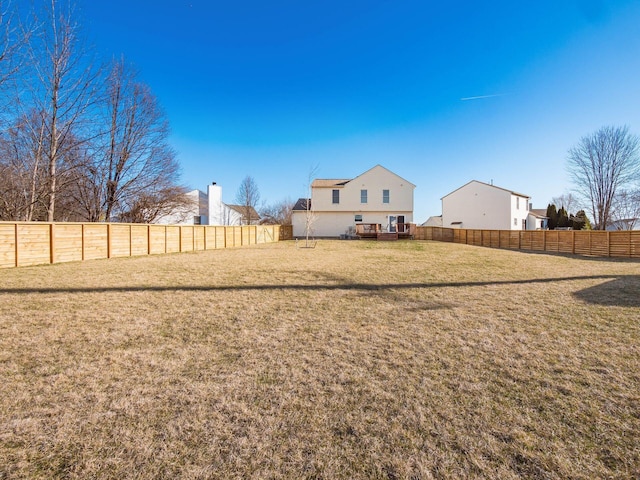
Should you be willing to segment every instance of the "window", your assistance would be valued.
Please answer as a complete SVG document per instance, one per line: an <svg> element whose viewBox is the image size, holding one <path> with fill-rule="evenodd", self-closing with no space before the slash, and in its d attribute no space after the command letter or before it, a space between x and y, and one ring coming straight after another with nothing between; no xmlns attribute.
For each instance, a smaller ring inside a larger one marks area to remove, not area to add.
<svg viewBox="0 0 640 480"><path fill-rule="evenodd" d="M355 217L355 222L362 222L363 218L361 214L356 214Z"/></svg>
<svg viewBox="0 0 640 480"><path fill-rule="evenodd" d="M514 218L514 226L518 226L518 219L516 218Z"/></svg>
<svg viewBox="0 0 640 480"><path fill-rule="evenodd" d="M362 189L361 192L361 203L366 204L367 202L368 193L366 189Z"/></svg>
<svg viewBox="0 0 640 480"><path fill-rule="evenodd" d="M202 217L200 216L195 216L193 217L194 223L194 225L201 225L202 221Z"/></svg>
<svg viewBox="0 0 640 480"><path fill-rule="evenodd" d="M388 189L384 189L383 192L383 203L387 203L386 204L390 203L389 199L390 195L389 196L389 191Z"/></svg>
<svg viewBox="0 0 640 480"><path fill-rule="evenodd" d="M518 197L516 197L516 208L519 209L520 207L520 198Z"/></svg>
<svg viewBox="0 0 640 480"><path fill-rule="evenodd" d="M335 204L339 204L339 190L337 189L333 189L332 192L332 203Z"/></svg>

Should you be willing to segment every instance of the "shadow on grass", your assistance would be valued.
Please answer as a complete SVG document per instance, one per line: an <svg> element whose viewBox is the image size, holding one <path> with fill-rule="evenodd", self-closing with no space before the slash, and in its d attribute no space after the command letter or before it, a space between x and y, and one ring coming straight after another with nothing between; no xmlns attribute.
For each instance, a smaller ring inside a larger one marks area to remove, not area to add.
<svg viewBox="0 0 640 480"><path fill-rule="evenodd" d="M618 263L631 263L640 264L640 258L621 257L613 257L589 255L577 253L571 253L548 251L524 250L512 250L512 251L534 255L554 256L572 259L592 261L595 262Z"/></svg>
<svg viewBox="0 0 640 480"><path fill-rule="evenodd" d="M633 275L617 277L608 282L605 282L573 293L574 297L587 303L608 306L636 307L640 307L640 276Z"/></svg>
<svg viewBox="0 0 640 480"><path fill-rule="evenodd" d="M581 290L572 294L577 298L588 303L625 306L640 306L640 275L588 275L586 276L575 276L520 280L420 283L349 283L342 278L333 283L285 284L259 285L186 285L164 286L120 286L98 287L48 287L0 288L0 294L46 294L69 293L154 292L200 291L205 292L246 291L327 291L352 290L370 292L404 289L425 289L520 285L530 285L585 280L611 280L611 281Z"/></svg>

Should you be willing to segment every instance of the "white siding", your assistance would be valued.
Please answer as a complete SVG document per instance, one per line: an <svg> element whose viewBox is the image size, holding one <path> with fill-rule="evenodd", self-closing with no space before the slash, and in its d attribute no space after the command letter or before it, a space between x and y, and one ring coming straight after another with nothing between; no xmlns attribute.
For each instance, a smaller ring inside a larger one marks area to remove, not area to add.
<svg viewBox="0 0 640 480"><path fill-rule="evenodd" d="M519 230L523 229L523 222L528 216L527 206L529 198L524 196L516 195L509 191L501 188L475 181L472 181L442 198L443 227L454 227L472 229Z"/></svg>
<svg viewBox="0 0 640 480"><path fill-rule="evenodd" d="M529 214L527 218L527 230L538 230L543 228L544 220L545 219L539 218L531 214Z"/></svg>
<svg viewBox="0 0 640 480"><path fill-rule="evenodd" d="M511 218L511 230L521 230L525 229L525 222L529 215L528 207L529 203L529 199L528 198L512 194L511 195Z"/></svg>
<svg viewBox="0 0 640 480"><path fill-rule="evenodd" d="M241 225L242 221L242 215L236 211L229 208L222 200L222 187L218 185L208 185L208 197L209 225Z"/></svg>
<svg viewBox="0 0 640 480"><path fill-rule="evenodd" d="M194 217L201 216L201 224L206 224L208 219L207 196L204 192L196 189L185 194L188 199L188 204L181 208L177 209L171 213L157 219L154 223L158 224L179 225L194 225Z"/></svg>
<svg viewBox="0 0 640 480"><path fill-rule="evenodd" d="M313 187L311 204L315 219L313 223L313 235L317 237L336 237L347 232L350 227L356 227L355 215L362 215L362 223L379 223L385 228L388 224L390 215L394 216L403 215L406 223L413 223L413 193L415 186L383 167L378 165L359 176L341 186L319 187ZM294 236L299 237L304 235L306 212L300 211L294 213L292 220ZM339 190L340 199L338 204L333 203L333 189ZM361 190L367 190L367 203L361 203ZM389 190L389 203L383 203L383 190Z"/></svg>

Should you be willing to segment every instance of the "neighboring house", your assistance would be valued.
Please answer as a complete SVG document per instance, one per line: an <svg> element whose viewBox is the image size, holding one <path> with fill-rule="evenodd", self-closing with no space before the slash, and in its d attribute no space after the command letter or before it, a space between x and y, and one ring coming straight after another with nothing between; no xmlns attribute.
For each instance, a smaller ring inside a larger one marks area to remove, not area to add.
<svg viewBox="0 0 640 480"><path fill-rule="evenodd" d="M442 217L443 227L454 228L504 230L523 230L536 228L534 217L530 218L529 205L529 196L489 184L473 180L443 197L442 198Z"/></svg>
<svg viewBox="0 0 640 480"><path fill-rule="evenodd" d="M184 194L187 198L185 204L168 214L156 219L153 223L159 224L180 225L207 224L208 214L208 205L207 194L197 189Z"/></svg>
<svg viewBox="0 0 640 480"><path fill-rule="evenodd" d="M293 234L295 238L305 236L305 227L309 218L310 235L317 237L335 237L354 231L357 224L380 224L384 230L395 233L397 224L413 223L413 194L415 185L380 165L376 166L352 179L316 179L311 183L311 199L300 198L293 209L292 216Z"/></svg>
<svg viewBox="0 0 640 480"><path fill-rule="evenodd" d="M533 209L530 204L528 219L527 217L527 230L548 230L548 222L549 218L546 214L546 209Z"/></svg>
<svg viewBox="0 0 640 480"><path fill-rule="evenodd" d="M222 187L214 183L208 186L208 199L209 225L237 225L258 224L260 220L260 216L252 206L247 207L240 205L225 204L222 200Z"/></svg>
<svg viewBox="0 0 640 480"><path fill-rule="evenodd" d="M438 215L440 216L433 216L429 217L427 221L422 224L421 226L426 227L442 227L443 225L442 215Z"/></svg>
<svg viewBox="0 0 640 480"><path fill-rule="evenodd" d="M186 194L192 201L186 206L177 211L158 219L155 223L167 224L188 225L198 224L207 225L235 225L258 224L260 220L260 216L253 207L225 204L222 200L222 187L213 182L207 189L207 194L199 190L194 190Z"/></svg>
<svg viewBox="0 0 640 480"><path fill-rule="evenodd" d="M607 231L619 231L640 230L640 219L636 218L630 218L628 219L620 219L614 220L609 223L606 228Z"/></svg>

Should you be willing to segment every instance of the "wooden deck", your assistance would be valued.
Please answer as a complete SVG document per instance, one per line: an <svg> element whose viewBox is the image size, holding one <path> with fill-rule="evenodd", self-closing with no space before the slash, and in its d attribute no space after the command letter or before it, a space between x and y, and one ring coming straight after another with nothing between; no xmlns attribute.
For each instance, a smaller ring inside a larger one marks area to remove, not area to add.
<svg viewBox="0 0 640 480"><path fill-rule="evenodd" d="M400 239L413 239L416 231L416 225L411 223L400 223L396 225L395 231L390 232L382 228L381 224L368 223L356 224L355 232L358 238L364 238L375 239L381 241L392 241Z"/></svg>

